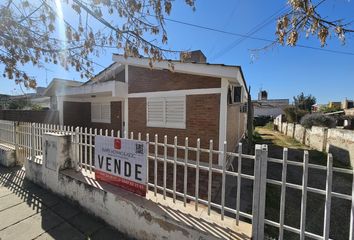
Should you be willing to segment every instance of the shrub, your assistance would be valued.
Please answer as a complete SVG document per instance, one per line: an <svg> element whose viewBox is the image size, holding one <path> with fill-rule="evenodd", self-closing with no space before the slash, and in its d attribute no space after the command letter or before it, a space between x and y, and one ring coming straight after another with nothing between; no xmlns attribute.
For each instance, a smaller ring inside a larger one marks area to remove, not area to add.
<svg viewBox="0 0 354 240"><path fill-rule="evenodd" d="M286 117L286 121L291 123L295 123L299 122L302 117L308 113L306 110L302 110L297 108L293 106L289 106L284 109L285 117Z"/></svg>
<svg viewBox="0 0 354 240"><path fill-rule="evenodd" d="M31 106L31 110L36 111L38 111L43 110L42 106L41 106L38 104L32 104Z"/></svg>
<svg viewBox="0 0 354 240"><path fill-rule="evenodd" d="M269 116L260 116L258 117L254 117L254 124L255 128L257 126L264 126L273 119Z"/></svg>
<svg viewBox="0 0 354 240"><path fill-rule="evenodd" d="M304 116L301 120L301 125L302 125L306 128L310 128L313 126L327 127L331 128L336 126L336 122L334 118L327 115L325 115L321 113L315 113L313 114L308 114Z"/></svg>
<svg viewBox="0 0 354 240"><path fill-rule="evenodd" d="M22 99L17 99L19 100L12 100L8 105L8 109L15 110L19 110L24 109L27 105L28 107L28 103L27 101Z"/></svg>

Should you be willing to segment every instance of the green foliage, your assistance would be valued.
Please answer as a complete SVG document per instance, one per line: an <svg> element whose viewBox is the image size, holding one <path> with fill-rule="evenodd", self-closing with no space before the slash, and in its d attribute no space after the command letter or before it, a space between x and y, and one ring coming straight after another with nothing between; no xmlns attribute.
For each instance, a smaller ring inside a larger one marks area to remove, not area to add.
<svg viewBox="0 0 354 240"><path fill-rule="evenodd" d="M308 112L308 111L301 109L298 108L294 106L290 106L286 108L285 107L284 111L286 118L287 122L294 123L294 122L296 123L300 121L302 117L306 115Z"/></svg>
<svg viewBox="0 0 354 240"><path fill-rule="evenodd" d="M316 98L314 96L310 95L305 96L303 92L297 96L292 99L294 99L294 103L296 107L296 108L310 112L311 110L312 104L313 106L316 102Z"/></svg>
<svg viewBox="0 0 354 240"><path fill-rule="evenodd" d="M270 130L274 130L274 126L273 122L268 122L265 126L266 129Z"/></svg>
<svg viewBox="0 0 354 240"><path fill-rule="evenodd" d="M260 116L258 117L254 117L254 124L255 128L257 126L264 126L273 119L269 116Z"/></svg>
<svg viewBox="0 0 354 240"><path fill-rule="evenodd" d="M38 111L43 110L42 106L41 106L38 104L32 104L31 106L31 110Z"/></svg>
<svg viewBox="0 0 354 240"><path fill-rule="evenodd" d="M312 114L308 114L304 116L301 120L301 125L302 125L306 128L310 128L313 126L327 127L331 128L336 126L336 122L335 119L322 113L314 113Z"/></svg>
<svg viewBox="0 0 354 240"><path fill-rule="evenodd" d="M339 111L342 109L338 106L329 107L327 106L323 106L325 107L321 107L319 110L320 112L327 113Z"/></svg>
<svg viewBox="0 0 354 240"><path fill-rule="evenodd" d="M29 102L27 100L21 99L17 99L19 100L12 100L8 105L8 109L16 110L20 110L25 108L25 107L29 106Z"/></svg>

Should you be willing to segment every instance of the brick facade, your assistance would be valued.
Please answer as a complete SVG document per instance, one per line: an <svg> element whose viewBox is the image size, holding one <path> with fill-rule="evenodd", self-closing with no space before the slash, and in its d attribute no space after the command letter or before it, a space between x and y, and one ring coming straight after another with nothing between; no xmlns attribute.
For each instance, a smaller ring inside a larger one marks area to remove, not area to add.
<svg viewBox="0 0 354 240"><path fill-rule="evenodd" d="M111 123L101 123L91 122L91 102L70 102L64 101L63 112L64 110L64 125L78 127L76 126L101 129L105 130L105 129L117 131L122 129L122 103L119 101L111 102Z"/></svg>
<svg viewBox="0 0 354 240"><path fill-rule="evenodd" d="M128 103L129 107L129 131L134 131L135 137L140 131L143 140L146 140L146 134L149 133L150 139L153 143L155 134L158 134L158 138L159 143L163 143L164 139L164 135L168 135L168 143L173 144L175 135L178 137L178 145L184 146L186 137L189 137L189 147L196 147L197 138L201 138L201 148L209 149L209 140L212 139L214 143L214 149L218 149L219 137L219 123L220 101L220 94L208 94L204 95L186 95L186 129L161 128L155 127L147 127L146 104L146 98L130 98ZM199 184L199 190L200 198L206 200L208 191L208 173L200 169ZM195 191L196 175L196 169L192 168L187 168L187 194L194 195ZM184 181L184 166L177 166L176 191L183 193ZM216 197L220 184L221 178L219 174L214 173L212 183L212 198ZM172 190L173 184L173 164L167 164L166 180L167 178L166 186ZM157 184L163 187L163 180L164 168L162 162L158 162L157 169ZM149 182L154 182L154 161L149 159ZM200 162L208 162L208 153L201 153L200 158ZM196 160L196 155L194 151L189 151L188 160ZM177 158L184 159L184 151L180 149L177 153ZM173 155L173 149L168 147L167 153L169 160ZM162 156L164 151L163 147L158 147L158 154ZM213 163L217 164L218 159L216 154L213 155ZM150 146L149 150L152 154L154 151L154 146Z"/></svg>
<svg viewBox="0 0 354 240"><path fill-rule="evenodd" d="M168 135L168 143L173 143L175 135L178 137L178 145L184 145L186 136L189 138L189 146L196 146L197 138L201 138L201 147L208 149L209 147L209 140L213 140L215 149L218 149L219 137L219 122L220 100L220 94L208 94L204 95L190 95L186 96L186 129L161 128L155 127L147 127L146 104L146 98L129 98L129 132L133 131L136 135L140 132L144 137L148 132L150 136L150 141L153 140L155 134L158 134L159 142L163 142L164 135ZM208 161L208 158L203 155L201 161ZM215 158L213 163L217 163L217 159Z"/></svg>
<svg viewBox="0 0 354 240"><path fill-rule="evenodd" d="M172 72L168 70L151 70L151 69L132 66L129 66L129 93L153 92L158 91L184 90L189 89L217 88L221 88L221 79L212 77L187 74L179 73Z"/></svg>

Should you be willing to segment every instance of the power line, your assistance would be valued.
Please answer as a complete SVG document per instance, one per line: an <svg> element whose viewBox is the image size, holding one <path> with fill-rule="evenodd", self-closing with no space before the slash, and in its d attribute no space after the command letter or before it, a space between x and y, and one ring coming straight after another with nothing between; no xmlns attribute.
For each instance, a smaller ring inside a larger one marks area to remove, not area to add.
<svg viewBox="0 0 354 240"><path fill-rule="evenodd" d="M289 7L287 6L285 6L280 9L264 20L251 29L247 34L248 36L252 36L253 35L269 24L273 22L278 16L284 14L284 13L289 11L289 8L287 11L283 11L285 10ZM222 56L230 50L234 48L244 41L244 40L248 38L242 37L240 38L239 38L234 41L226 47L213 56L211 59L214 60Z"/></svg>
<svg viewBox="0 0 354 240"><path fill-rule="evenodd" d="M220 33L224 34L229 35L247 38L247 39L251 39L266 42L273 43L276 41L268 39L259 37L254 37L246 34L242 34L234 32L231 32L214 28L209 27L195 24L181 21L169 18L164 18L164 20L184 25L202 29ZM354 53L352 52L333 50L315 47L303 45L301 44L297 44L296 47L304 48L309 49L321 51L331 53L354 56Z"/></svg>

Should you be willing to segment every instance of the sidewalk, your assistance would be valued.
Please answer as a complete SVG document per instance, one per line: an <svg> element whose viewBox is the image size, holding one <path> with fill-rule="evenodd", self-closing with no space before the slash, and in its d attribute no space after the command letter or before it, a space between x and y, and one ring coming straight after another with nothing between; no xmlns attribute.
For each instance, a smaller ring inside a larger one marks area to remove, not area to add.
<svg viewBox="0 0 354 240"><path fill-rule="evenodd" d="M5 168L0 166L0 240L13 239L19 240L24 239L94 239L131 239L108 225L102 221L84 212L78 207L59 197L24 179L25 173L21 168Z"/></svg>

